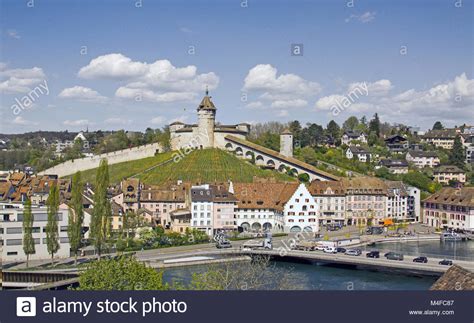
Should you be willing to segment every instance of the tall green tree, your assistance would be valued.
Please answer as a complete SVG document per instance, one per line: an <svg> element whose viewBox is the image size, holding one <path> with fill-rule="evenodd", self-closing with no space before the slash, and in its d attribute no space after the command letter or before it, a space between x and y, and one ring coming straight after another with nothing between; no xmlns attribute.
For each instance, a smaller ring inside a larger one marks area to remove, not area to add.
<svg viewBox="0 0 474 323"><path fill-rule="evenodd" d="M449 156L449 163L458 167L462 169L464 169L465 165L465 151L461 141L461 139L459 135L454 139L454 142L452 150L450 155Z"/></svg>
<svg viewBox="0 0 474 323"><path fill-rule="evenodd" d="M104 246L110 236L111 226L111 207L110 202L107 197L107 191L109 184L109 180L108 163L106 159L102 159L96 174L96 181L95 190L93 198L94 205L90 230L90 238L97 251L99 259Z"/></svg>
<svg viewBox="0 0 474 323"><path fill-rule="evenodd" d="M346 130L352 130L356 129L356 128L359 124L359 122L358 118L354 116L350 116L343 124L343 129Z"/></svg>
<svg viewBox="0 0 474 323"><path fill-rule="evenodd" d="M378 114L379 113L375 113L373 119L370 120L369 125L369 131L375 133L377 137L380 137L380 120Z"/></svg>
<svg viewBox="0 0 474 323"><path fill-rule="evenodd" d="M340 138L341 134L341 129L339 125L333 120L331 120L327 125L326 130L327 134L331 136L334 140L338 140Z"/></svg>
<svg viewBox="0 0 474 323"><path fill-rule="evenodd" d="M31 254L35 254L35 245L34 240L32 236L33 222L34 221L32 212L31 207L31 200L27 199L24 205L23 220L22 224L23 228L23 250L27 258L26 265L27 269L29 266L29 257Z"/></svg>
<svg viewBox="0 0 474 323"><path fill-rule="evenodd" d="M71 202L69 211L68 232L69 241L71 250L74 252L75 258L75 264L77 263L77 259L79 248L81 247L82 233L82 228L84 219L84 215L82 198L82 194L83 184L81 180L81 172L79 171L74 174L72 179L72 183Z"/></svg>
<svg viewBox="0 0 474 323"><path fill-rule="evenodd" d="M46 202L47 206L47 212L46 239L48 253L51 254L51 263L54 264L54 254L58 251L60 247L59 242L58 222L59 198L59 189L57 184L50 186L49 196Z"/></svg>
<svg viewBox="0 0 474 323"><path fill-rule="evenodd" d="M444 127L440 121L436 121L433 126L432 130L440 130L444 129Z"/></svg>

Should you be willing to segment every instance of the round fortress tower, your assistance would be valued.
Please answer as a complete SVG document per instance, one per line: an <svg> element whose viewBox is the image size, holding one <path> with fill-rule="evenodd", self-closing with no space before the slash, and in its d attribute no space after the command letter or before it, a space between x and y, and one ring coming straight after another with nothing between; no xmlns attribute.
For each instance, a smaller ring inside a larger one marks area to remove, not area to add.
<svg viewBox="0 0 474 323"><path fill-rule="evenodd" d="M206 89L206 95L205 95L197 109L198 115L198 140L200 144L200 148L210 148L214 147L214 132L215 122L216 108L211 100L208 89Z"/></svg>
<svg viewBox="0 0 474 323"><path fill-rule="evenodd" d="M289 129L286 129L280 136L280 154L281 154L287 157L293 157L293 136Z"/></svg>

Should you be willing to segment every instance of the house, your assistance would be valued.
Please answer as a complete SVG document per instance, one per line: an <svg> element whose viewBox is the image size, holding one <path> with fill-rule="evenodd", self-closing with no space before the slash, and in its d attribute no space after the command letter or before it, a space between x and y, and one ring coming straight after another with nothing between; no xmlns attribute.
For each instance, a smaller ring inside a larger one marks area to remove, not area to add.
<svg viewBox="0 0 474 323"><path fill-rule="evenodd" d="M416 167L421 168L428 167L432 168L437 166L440 164L440 160L436 152L424 151L409 151L406 155L406 161L413 163Z"/></svg>
<svg viewBox="0 0 474 323"><path fill-rule="evenodd" d="M186 229L190 228L190 226L192 215L189 209L189 208L178 209L171 212L170 211L171 225L171 231L176 232L184 234L186 231Z"/></svg>
<svg viewBox="0 0 474 323"><path fill-rule="evenodd" d="M372 156L370 152L361 147L357 146L350 146L346 151L346 158L351 159L356 158L358 161L363 162L369 162L372 158Z"/></svg>
<svg viewBox="0 0 474 323"><path fill-rule="evenodd" d="M361 143L367 143L367 136L362 132L356 131L352 131L348 130L344 132L341 138L341 143L346 145L350 145L352 142L357 141Z"/></svg>
<svg viewBox="0 0 474 323"><path fill-rule="evenodd" d="M376 167L376 169L378 169L382 167L386 167L389 171L390 173L395 174L404 174L408 173L408 162L405 160L386 159L382 159Z"/></svg>
<svg viewBox="0 0 474 323"><path fill-rule="evenodd" d="M315 233L319 231L318 211L318 205L313 197L305 185L301 183L293 194L284 206L284 232L311 232Z"/></svg>
<svg viewBox="0 0 474 323"><path fill-rule="evenodd" d="M191 201L191 210L192 214L191 219L191 227L205 232L210 236L212 236L218 232L237 229L237 225L235 219L235 210L237 206L237 198L222 185L215 185L203 184L205 185L192 186L190 195Z"/></svg>
<svg viewBox="0 0 474 323"><path fill-rule="evenodd" d="M322 226L327 224L348 225L345 215L345 192L341 181L314 181L309 185L308 189L317 204L318 208L317 212L319 220L319 225Z"/></svg>
<svg viewBox="0 0 474 323"><path fill-rule="evenodd" d="M441 130L431 130L422 136L421 137L421 142L428 143L441 148L448 149L452 149L454 142L454 140L459 133L457 129L443 129Z"/></svg>
<svg viewBox="0 0 474 323"><path fill-rule="evenodd" d="M423 144L415 143L411 143L413 144L409 144L409 150L419 151L423 151Z"/></svg>
<svg viewBox="0 0 474 323"><path fill-rule="evenodd" d="M458 167L456 166L447 165L443 165L438 167L433 170L433 173L435 180L442 184L449 184L450 181L454 181L460 183L465 183L466 181L466 172Z"/></svg>
<svg viewBox="0 0 474 323"><path fill-rule="evenodd" d="M386 210L387 206L386 202L387 190L387 186L384 181L374 177L364 177L345 178L341 179L342 185L345 192L346 202L346 206L345 206L347 222L348 225L367 225L383 223L386 216Z"/></svg>
<svg viewBox="0 0 474 323"><path fill-rule="evenodd" d="M461 136L463 145L465 149L465 154L466 158L465 159L465 163L469 165L470 164L474 163L474 157L473 159L474 153L474 134L470 133L466 134L462 134Z"/></svg>
<svg viewBox="0 0 474 323"><path fill-rule="evenodd" d="M429 226L442 229L474 230L474 187L455 188L445 187L422 201L423 213L423 223Z"/></svg>
<svg viewBox="0 0 474 323"><path fill-rule="evenodd" d="M408 149L409 145L408 139L398 134L389 137L384 140L386 145L388 148L392 153L401 153L404 151Z"/></svg>
<svg viewBox="0 0 474 323"><path fill-rule="evenodd" d="M409 186L401 181L385 181L387 188L387 205L386 218L401 221L407 221L412 222L419 221L420 217L420 191L418 188Z"/></svg>
<svg viewBox="0 0 474 323"><path fill-rule="evenodd" d="M239 204L236 213L236 219L239 230L257 232L271 231L274 232L283 232L285 227L284 214L284 209L285 205L290 199L300 184L294 183L236 183L232 186Z"/></svg>

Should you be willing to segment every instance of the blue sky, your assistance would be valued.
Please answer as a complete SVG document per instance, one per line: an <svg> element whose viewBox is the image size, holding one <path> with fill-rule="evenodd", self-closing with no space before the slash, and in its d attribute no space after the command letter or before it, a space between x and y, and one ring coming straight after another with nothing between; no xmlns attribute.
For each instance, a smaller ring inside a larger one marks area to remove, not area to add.
<svg viewBox="0 0 474 323"><path fill-rule="evenodd" d="M299 120L324 124L333 119L341 123L351 115L371 117L377 111L383 121L408 123L426 128L439 119L449 126L466 122L474 123L473 38L474 28L473 1L270 1L244 0L212 1L154 1L148 0L88 1L1 0L0 108L1 116L0 133L15 133L36 130L122 129L143 130L147 127L156 128L175 120L195 123L195 109L208 85L218 110L218 121L225 123ZM49 89L33 98L29 107L17 105L42 84ZM303 56L291 56L291 44L303 44Z"/></svg>

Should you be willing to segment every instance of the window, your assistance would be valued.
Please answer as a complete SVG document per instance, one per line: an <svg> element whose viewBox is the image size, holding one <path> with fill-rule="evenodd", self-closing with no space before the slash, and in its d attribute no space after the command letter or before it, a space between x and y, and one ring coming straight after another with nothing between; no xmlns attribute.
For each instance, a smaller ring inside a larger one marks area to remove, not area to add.
<svg viewBox="0 0 474 323"><path fill-rule="evenodd" d="M7 246L11 246L22 245L22 239L8 239L10 240L6 240L6 244Z"/></svg>
<svg viewBox="0 0 474 323"><path fill-rule="evenodd" d="M7 228L6 232L8 233L6 234L21 234L22 232L22 227L14 227L10 228Z"/></svg>
<svg viewBox="0 0 474 323"><path fill-rule="evenodd" d="M18 252L14 251L15 252L7 252L7 256L18 255Z"/></svg>

